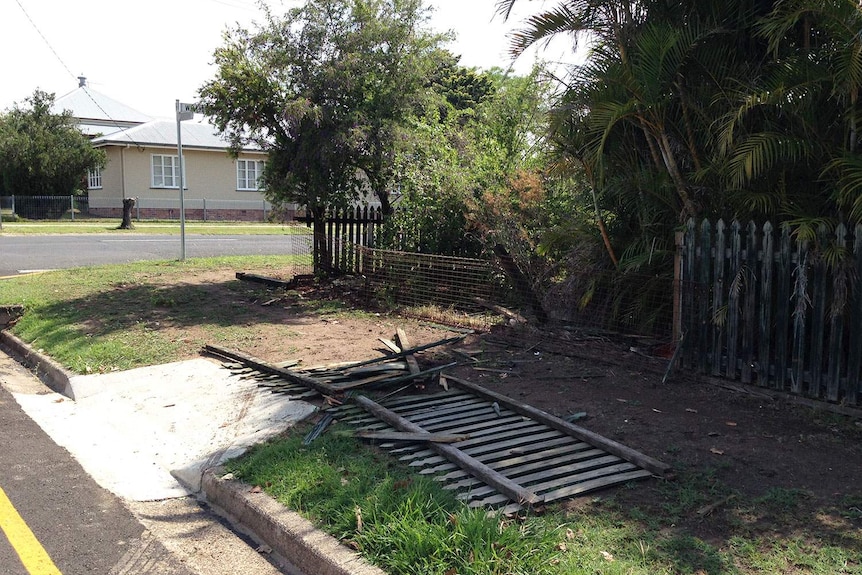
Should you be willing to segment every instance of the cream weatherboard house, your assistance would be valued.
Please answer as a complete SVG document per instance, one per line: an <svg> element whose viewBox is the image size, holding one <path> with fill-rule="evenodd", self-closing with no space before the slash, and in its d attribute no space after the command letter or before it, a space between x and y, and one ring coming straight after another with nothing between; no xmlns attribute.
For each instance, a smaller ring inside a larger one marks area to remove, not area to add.
<svg viewBox="0 0 862 575"><path fill-rule="evenodd" d="M180 209L179 170L176 121L155 119L140 113L91 89L82 76L76 90L55 100L54 111L70 110L83 132L91 138L93 146L104 150L107 158L105 168L90 174L88 183L89 211L91 215L117 217L122 215L123 199L136 198L134 217L146 219L159 218L178 218ZM185 165L183 202L186 218L204 220L264 220L271 214L271 207L262 194L258 183L266 157L265 152L255 149L243 149L236 158L228 154L228 144L204 117L198 115L192 120L181 122L183 155ZM292 219L293 212L282 215Z"/></svg>

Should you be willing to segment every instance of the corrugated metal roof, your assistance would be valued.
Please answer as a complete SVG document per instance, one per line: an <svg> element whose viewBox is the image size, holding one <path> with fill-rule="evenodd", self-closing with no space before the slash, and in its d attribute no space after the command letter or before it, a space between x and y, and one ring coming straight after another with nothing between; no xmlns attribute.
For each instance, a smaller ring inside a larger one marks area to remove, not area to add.
<svg viewBox="0 0 862 575"><path fill-rule="evenodd" d="M177 147L177 141L176 122L169 120L155 120L122 131L96 138L92 141L94 146L100 146L114 144L129 144ZM205 119L197 121L187 121L181 123L183 148L189 148L227 149L229 145L228 141ZM259 151L259 148L249 147L248 151Z"/></svg>
<svg viewBox="0 0 862 575"><path fill-rule="evenodd" d="M77 126L80 132L89 137L113 134L126 128L124 126L108 125L93 123L79 123Z"/></svg>
<svg viewBox="0 0 862 575"><path fill-rule="evenodd" d="M131 108L86 86L84 86L56 99L52 110L56 113L61 113L66 110L71 111L72 115L85 123L89 120L95 120L104 121L125 127L150 121L152 117Z"/></svg>

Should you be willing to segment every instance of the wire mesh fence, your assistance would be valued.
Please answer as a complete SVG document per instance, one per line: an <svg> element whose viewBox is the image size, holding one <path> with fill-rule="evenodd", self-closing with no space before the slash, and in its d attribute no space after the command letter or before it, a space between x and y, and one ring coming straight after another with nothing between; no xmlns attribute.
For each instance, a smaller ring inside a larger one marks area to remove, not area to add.
<svg viewBox="0 0 862 575"><path fill-rule="evenodd" d="M509 292L504 276L491 261L476 259L378 249L361 246L353 246L359 263L359 273L365 277L371 294L383 303L399 306L417 306L429 304L466 310L483 309L483 303L506 301Z"/></svg>
<svg viewBox="0 0 862 575"><path fill-rule="evenodd" d="M553 320L585 330L594 330L651 337L658 341L672 342L677 337L675 325L679 317L679 291L674 277L606 271L601 273L569 276L549 286L543 294L543 304Z"/></svg>
<svg viewBox="0 0 862 575"><path fill-rule="evenodd" d="M36 220L72 220L86 218L120 218L123 214L122 198L90 198L84 195L41 196L11 195L0 197L0 215L8 221L17 219ZM250 221L262 222L269 221L275 215L286 221L292 220L297 208L292 204L276 214L273 204L264 200L241 200L206 198L185 198L182 207L185 219L197 221ZM157 220L180 220L181 206L179 198L146 198L137 198L131 216L135 221Z"/></svg>
<svg viewBox="0 0 862 575"><path fill-rule="evenodd" d="M8 196L0 196L0 214L6 221L22 219L76 220L74 219L89 216L89 202L87 196L74 195L52 196L29 196L12 195Z"/></svg>

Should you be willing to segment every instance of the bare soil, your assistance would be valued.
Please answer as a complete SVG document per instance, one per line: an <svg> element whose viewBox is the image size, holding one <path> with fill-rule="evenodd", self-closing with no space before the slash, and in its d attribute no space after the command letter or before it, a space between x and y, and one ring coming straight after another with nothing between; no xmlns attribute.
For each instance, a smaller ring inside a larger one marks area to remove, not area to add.
<svg viewBox="0 0 862 575"><path fill-rule="evenodd" d="M449 372L561 417L585 411L586 417L576 423L673 466L679 474L704 477L722 487L721 493L751 499L787 492L804 501L804 508L797 508L800 522L837 532L862 529L862 420L794 402L793 398L777 396L755 387L678 372L662 384L669 361L665 354L634 337L581 333L556 327L516 327L502 323L489 330L468 335L462 342L419 355L420 364L427 366L455 360L463 363ZM275 305L259 300L249 302L262 326L254 340L243 342L240 350L269 361L300 359L305 366L377 357L383 348L379 338L394 339L396 326L404 328L415 346L454 336L446 327L370 309L356 292L308 286L280 295ZM642 506L662 505L661 490L654 487L620 491L615 496ZM350 302L364 313L311 313L306 302L329 298ZM703 523L701 516L688 527L702 536L726 540L728 525L723 518ZM289 324L295 335L288 340L266 326ZM193 326L186 326L187 336L194 341ZM769 518L752 518L768 524Z"/></svg>

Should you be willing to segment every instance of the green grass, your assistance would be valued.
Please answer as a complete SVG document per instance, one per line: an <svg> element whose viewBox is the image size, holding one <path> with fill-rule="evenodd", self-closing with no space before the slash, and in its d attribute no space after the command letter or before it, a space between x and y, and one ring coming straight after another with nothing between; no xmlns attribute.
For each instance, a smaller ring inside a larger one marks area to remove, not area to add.
<svg viewBox="0 0 862 575"><path fill-rule="evenodd" d="M800 521L818 516L823 511L804 508L808 498L796 490L768 490L762 497L746 499L736 494L707 518L698 516L698 509L731 493L708 471L683 473L677 481L640 483L570 510L555 507L540 515L531 514L509 519L466 507L431 479L413 474L393 460L332 429L309 446L301 445L306 428L298 428L282 438L256 447L245 455L226 464L229 470L247 483L259 486L285 505L296 510L361 553L391 575L424 574L492 575L505 574L590 575L597 573L617 575L746 575L758 573L819 574L861 574L862 534L850 525L830 529L814 524L800 530ZM771 520L758 528L732 528L723 517L741 511ZM786 515L794 509L799 516Z"/></svg>
<svg viewBox="0 0 862 575"><path fill-rule="evenodd" d="M179 222L171 221L157 221L135 222L133 230L118 230L120 219L97 219L99 220L61 221L29 221L3 222L2 234L18 235L53 234L162 234L179 235L181 231ZM309 228L302 224L277 224L246 222L187 222L185 226L186 233L210 235L262 235L307 234L311 233Z"/></svg>
<svg viewBox="0 0 862 575"><path fill-rule="evenodd" d="M249 271L275 276L298 265L304 272L310 263L300 256L244 256L234 257L190 259L184 262L170 261L143 262L116 266L99 266L20 276L0 280L0 304L23 304L26 312L11 331L76 373L104 372L170 362L197 355L205 343L216 342L230 346L254 340L259 329L273 329L288 342L297 335L286 326L268 324L257 315L254 303L272 297L267 289L257 284L235 280L233 272L225 283L187 282L190 275L214 270ZM198 333L196 337L187 337L186 332Z"/></svg>
<svg viewBox="0 0 862 575"><path fill-rule="evenodd" d="M851 528L800 532L798 521L780 514L793 507L800 514L806 497L794 491L774 490L752 500L729 499L728 507L707 518L697 517L697 508L729 492L715 481L711 473L686 473L674 482L642 483L570 510L553 508L540 515L532 514L510 519L467 508L432 479L414 474L388 456L362 446L335 428L308 446L301 445L306 428L298 428L283 438L258 446L245 455L227 463L228 470L247 483L260 486L286 506L295 509L392 575L425 574L491 575L495 574L610 575L745 575L758 573L819 574L861 574L862 534ZM759 530L741 530L726 537L715 533L728 529L720 515L735 512L738 505L759 517L780 517ZM638 504L638 494L645 491L658 500Z"/></svg>

